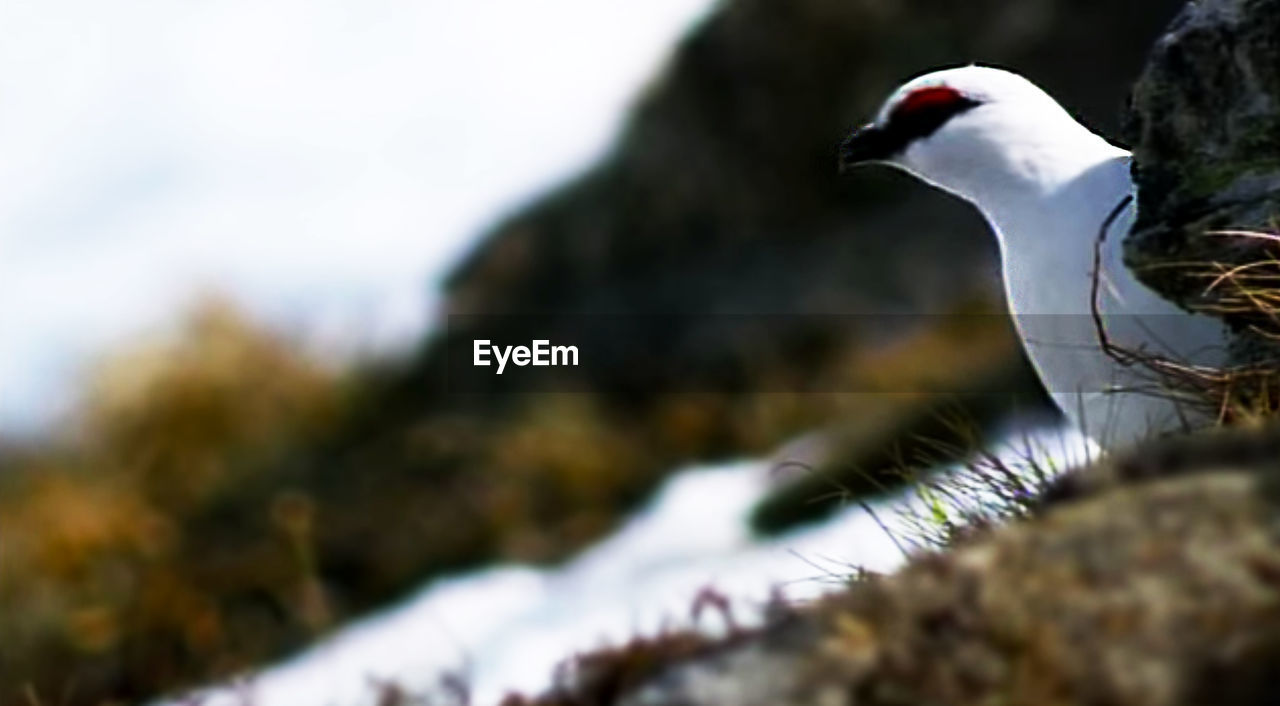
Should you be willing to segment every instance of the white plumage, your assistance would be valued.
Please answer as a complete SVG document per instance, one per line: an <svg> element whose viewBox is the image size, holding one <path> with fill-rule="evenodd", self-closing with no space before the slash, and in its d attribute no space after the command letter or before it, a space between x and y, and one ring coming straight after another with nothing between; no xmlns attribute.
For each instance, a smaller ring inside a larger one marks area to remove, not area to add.
<svg viewBox="0 0 1280 706"><path fill-rule="evenodd" d="M892 95L874 124L855 134L845 148L852 161L877 161L890 163L977 206L999 239L1005 292L1022 341L1039 375L1063 412L1101 446L1113 448L1156 433L1204 424L1206 412L1171 395L1166 381L1146 366L1126 364L1103 349L1098 323L1113 345L1189 364L1218 367L1225 359L1225 328L1217 319L1185 312L1141 283L1123 262L1121 246L1135 215L1129 154L1083 127L1050 96L1027 80L1008 71L974 66L933 72L909 82ZM1099 243L1100 230L1114 210L1116 217ZM942 88L963 99L947 108L947 93ZM866 142L879 140L879 147L867 152ZM933 114L922 120L920 107L919 102Z"/></svg>

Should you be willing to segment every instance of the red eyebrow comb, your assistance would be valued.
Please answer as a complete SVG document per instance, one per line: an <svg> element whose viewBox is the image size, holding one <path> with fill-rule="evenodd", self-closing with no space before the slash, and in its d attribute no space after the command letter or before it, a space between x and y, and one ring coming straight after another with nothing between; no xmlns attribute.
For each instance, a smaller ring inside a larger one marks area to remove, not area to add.
<svg viewBox="0 0 1280 706"><path fill-rule="evenodd" d="M895 117L903 117L922 112L930 112L940 109L972 102L956 89L946 86L931 86L914 90L901 100L892 111Z"/></svg>

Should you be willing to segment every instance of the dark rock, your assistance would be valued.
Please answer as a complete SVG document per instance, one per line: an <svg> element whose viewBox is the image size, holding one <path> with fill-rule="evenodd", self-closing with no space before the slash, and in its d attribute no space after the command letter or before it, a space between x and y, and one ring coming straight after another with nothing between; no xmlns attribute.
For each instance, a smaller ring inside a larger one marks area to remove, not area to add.
<svg viewBox="0 0 1280 706"><path fill-rule="evenodd" d="M1276 267L1254 268L1209 290L1208 284L1232 266L1275 261L1276 242L1261 238L1212 236L1211 230L1252 230L1275 233L1280 212L1280 0L1205 0L1189 3L1156 46L1134 90L1126 134L1135 147L1135 177L1139 190L1139 216L1125 247L1127 260L1150 285L1192 309L1218 312L1234 323L1275 326L1257 307L1242 301L1243 287L1258 286L1275 273ZM1170 263L1197 263L1193 268L1169 267Z"/></svg>

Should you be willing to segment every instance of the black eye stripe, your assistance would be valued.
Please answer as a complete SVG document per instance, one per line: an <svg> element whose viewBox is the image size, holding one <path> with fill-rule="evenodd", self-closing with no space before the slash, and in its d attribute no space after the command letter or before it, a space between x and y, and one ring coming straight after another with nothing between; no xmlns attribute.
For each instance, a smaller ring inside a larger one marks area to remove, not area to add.
<svg viewBox="0 0 1280 706"><path fill-rule="evenodd" d="M864 163L889 160L901 154L914 141L928 137L957 115L979 106L982 102L966 96L956 89L945 86L928 86L911 92L898 101L887 116L878 124L874 123L854 131L840 146L840 165L842 170Z"/></svg>
<svg viewBox="0 0 1280 706"><path fill-rule="evenodd" d="M906 97L890 114L884 130L902 150L913 141L929 137L954 117L979 106L981 102L948 88L939 87L922 89Z"/></svg>

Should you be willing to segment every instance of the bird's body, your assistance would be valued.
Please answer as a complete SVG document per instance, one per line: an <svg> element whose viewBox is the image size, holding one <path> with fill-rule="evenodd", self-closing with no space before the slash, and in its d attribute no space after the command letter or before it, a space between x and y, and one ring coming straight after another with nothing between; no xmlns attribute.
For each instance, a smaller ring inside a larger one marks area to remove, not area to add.
<svg viewBox="0 0 1280 706"><path fill-rule="evenodd" d="M1134 213L1128 154L1111 147L1112 156L1099 152L1096 163L1038 196L1035 209L1015 209L1006 213L984 213L1000 241L1004 284L1011 312L1026 351L1050 394L1068 418L1103 447L1120 446L1154 434L1204 425L1209 409L1190 403L1167 376L1132 359L1132 353L1182 364L1215 367L1222 363L1224 331L1221 321L1182 310L1140 282L1123 262L1122 240L1132 224ZM1103 337L1115 350L1105 351Z"/></svg>
<svg viewBox="0 0 1280 706"><path fill-rule="evenodd" d="M882 161L895 165L976 205L999 239L1004 284L1009 306L1026 350L1042 381L1064 413L1102 447L1117 447L1156 433L1204 424L1205 410L1188 404L1154 370L1118 354L1117 349L1192 365L1217 366L1224 360L1224 327L1218 320L1186 312L1147 287L1124 265L1121 246L1135 213L1129 154L1080 125L1046 93L1016 74L983 67L966 67L932 73L909 82L890 98L876 123L855 134L846 147L846 161Z"/></svg>

